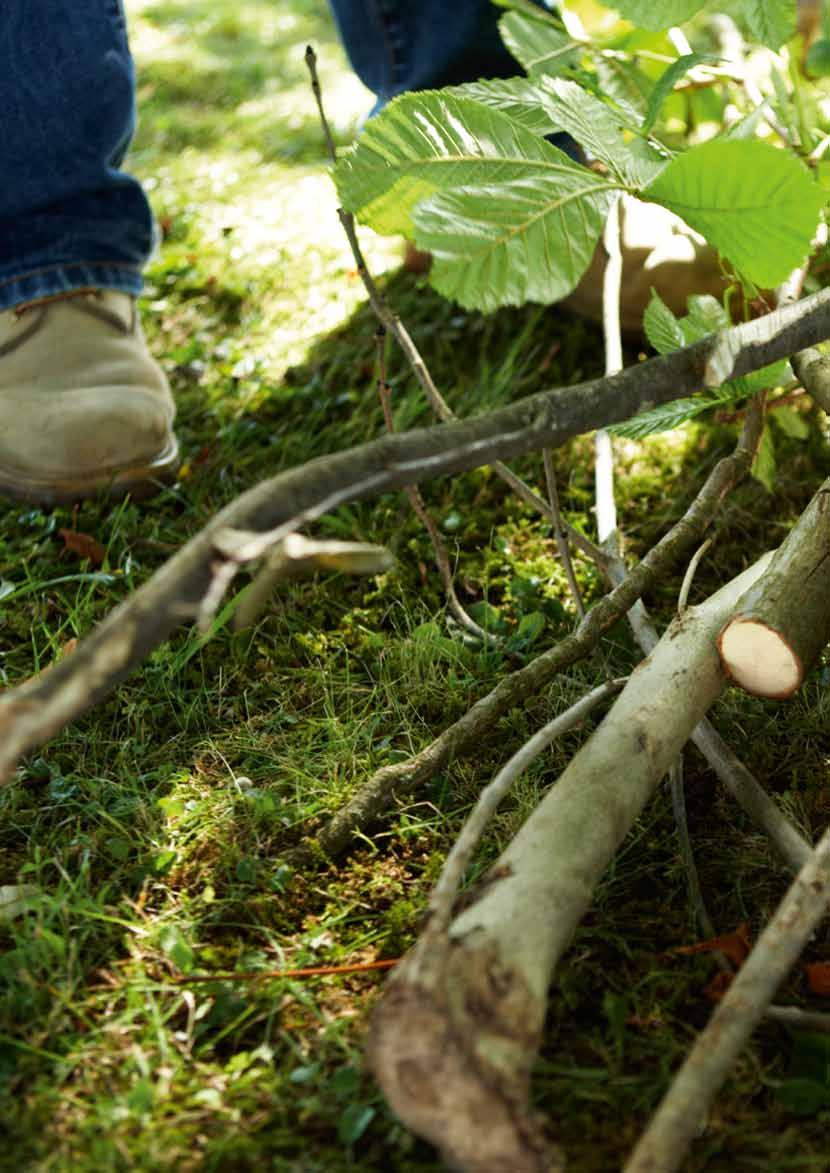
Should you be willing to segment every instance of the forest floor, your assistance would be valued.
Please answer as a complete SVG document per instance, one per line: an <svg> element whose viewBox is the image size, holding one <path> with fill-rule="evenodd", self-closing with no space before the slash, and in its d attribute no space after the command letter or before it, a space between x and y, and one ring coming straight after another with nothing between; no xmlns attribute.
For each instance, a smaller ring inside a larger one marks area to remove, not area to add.
<svg viewBox="0 0 830 1173"><path fill-rule="evenodd" d="M470 647L450 627L428 540L401 494L336 510L314 526L317 535L387 543L398 561L379 579L324 578L286 586L253 631L219 630L209 643L185 627L101 706L34 755L0 797L0 885L33 885L29 911L0 925L0 1168L89 1172L124 1170L439 1171L440 1160L392 1118L361 1059L368 1014L384 981L382 974L189 982L195 976L398 959L412 942L440 862L483 783L536 728L585 692L602 672L627 673L637 659L624 624L604 639L601 657L573 668L490 731L475 752L416 794L340 864L292 873L283 856L376 768L421 748L513 667L567 634L575 618L551 533L486 469L423 490L451 550L460 597L474 616L506 639L503 648ZM280 469L382 434L374 371L374 322L339 225L302 51L314 42L338 143L348 143L371 100L348 70L322 0L126 0L138 70L141 123L128 165L145 181L164 235L142 302L147 334L175 387L184 460L178 481L148 504L96 502L52 510L0 505L0 685L12 685L49 666L238 493ZM711 1007L705 989L717 971L714 959L671 952L698 939L663 789L626 840L559 972L533 1090L579 1173L616 1169ZM417 278L399 271L400 243L366 236L367 255L457 413L464 415L599 373L600 330L553 306L479 316L444 302ZM691 1170L828 1170L830 1048L765 1025L741 1060L687 1166ZM814 838L830 817L827 668L819 669L793 702L768 704L731 691L712 714L717 727L803 830ZM691 750L687 756L689 818L705 895L721 933L747 922L754 937L786 887L786 873ZM780 539L830 467L830 441L813 412L807 440L780 436L774 493L750 479L727 501L693 591L699 599ZM714 462L734 444L735 422L706 422L619 450L617 492L628 557L640 557L681 513ZM499 813L474 871L491 861L585 737L583 728L536 762ZM561 497L571 523L592 532L590 444L583 438L556 452ZM399 356L390 356L396 426L429 422L429 413ZM666 582L647 601L662 624L671 613L678 584ZM577 557L577 575L589 602L605 589L591 564ZM821 1009L797 971L780 1000ZM88 533L102 548L84 559L61 531ZM541 460L525 459L519 470L540 486ZM829 954L826 928L811 945L815 957Z"/></svg>

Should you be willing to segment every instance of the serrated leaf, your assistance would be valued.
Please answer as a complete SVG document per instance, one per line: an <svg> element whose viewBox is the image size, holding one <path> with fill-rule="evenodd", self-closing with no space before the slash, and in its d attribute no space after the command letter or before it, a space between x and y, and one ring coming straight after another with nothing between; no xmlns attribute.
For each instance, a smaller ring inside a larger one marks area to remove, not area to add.
<svg viewBox="0 0 830 1173"><path fill-rule="evenodd" d="M658 117L663 104L671 93L679 80L694 67L699 64L717 62L718 58L710 54L694 52L681 56L666 68L657 81L650 95L642 130L647 133L652 129Z"/></svg>
<svg viewBox="0 0 830 1173"><path fill-rule="evenodd" d="M401 95L367 124L356 144L340 159L334 172L342 205L380 233L413 236L412 211L423 200L453 188L504 184L542 177L551 183L562 173L567 183L571 171L586 174L560 151L510 119L506 114L474 101L435 91Z"/></svg>
<svg viewBox="0 0 830 1173"><path fill-rule="evenodd" d="M629 145L623 136L627 127L622 115L574 82L558 78L541 78L539 83L543 101L552 118L582 146L589 155L603 162L620 181L638 187L650 183L666 164L666 160L640 139Z"/></svg>
<svg viewBox="0 0 830 1173"><path fill-rule="evenodd" d="M562 157L561 166L499 186L468 187L439 194L423 202L414 213L417 246L433 253L430 281L439 292L467 307L490 311L503 305L520 305L527 301L548 303L560 300L575 287L591 260L613 195L606 180Z"/></svg>
<svg viewBox="0 0 830 1173"><path fill-rule="evenodd" d="M635 440L642 439L649 435L674 429L709 410L733 402L733 396L729 394L722 394L720 389L716 396L707 395L678 399L643 412L629 420L612 426L608 429L612 434Z"/></svg>
<svg viewBox="0 0 830 1173"><path fill-rule="evenodd" d="M716 139L693 148L672 160L642 194L644 199L656 201L682 217L693 228L697 230L747 278L766 289L783 281L807 256L825 197L802 163L789 154L761 141Z"/></svg>
<svg viewBox="0 0 830 1173"><path fill-rule="evenodd" d="M596 57L594 63L601 92L615 103L630 121L632 125L639 126L645 113L652 87L651 81L640 67L629 59L613 56L611 57Z"/></svg>
<svg viewBox="0 0 830 1173"><path fill-rule="evenodd" d="M766 424L763 430L757 453L751 469L751 475L757 480L771 493L773 492L776 473L776 463L774 442L770 426Z"/></svg>
<svg viewBox="0 0 830 1173"><path fill-rule="evenodd" d="M559 125L544 104L537 84L529 78L516 77L514 78L477 81L445 89L442 93L459 98L472 100L501 111L533 134L546 135L559 129Z"/></svg>
<svg viewBox="0 0 830 1173"><path fill-rule="evenodd" d="M623 17L638 26L653 31L659 31L681 23L687 20L703 7L705 0L613 0L612 7Z"/></svg>
<svg viewBox="0 0 830 1173"><path fill-rule="evenodd" d="M796 33L796 17L794 0L745 0L744 14L752 37L764 45L776 51Z"/></svg>
<svg viewBox="0 0 830 1173"><path fill-rule="evenodd" d="M499 30L506 47L530 75L556 75L568 69L576 63L581 46L570 38L567 33L540 19L515 11L507 14L499 20Z"/></svg>
<svg viewBox="0 0 830 1173"><path fill-rule="evenodd" d="M675 315L660 297L656 290L652 288L650 300L643 317L643 327L648 343L660 354L667 354L683 347L686 343L683 332Z"/></svg>

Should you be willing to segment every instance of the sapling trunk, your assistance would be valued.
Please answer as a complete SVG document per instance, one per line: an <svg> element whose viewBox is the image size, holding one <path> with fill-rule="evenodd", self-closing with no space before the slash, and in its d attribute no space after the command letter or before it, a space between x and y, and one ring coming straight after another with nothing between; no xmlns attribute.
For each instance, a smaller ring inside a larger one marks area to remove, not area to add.
<svg viewBox="0 0 830 1173"><path fill-rule="evenodd" d="M785 699L794 694L830 639L830 483L829 479L823 484L776 553L768 569L739 601L736 610L719 635L718 644L724 669L734 682L748 692L763 697Z"/></svg>
<svg viewBox="0 0 830 1173"><path fill-rule="evenodd" d="M692 608L672 624L652 654L636 670L617 702L492 868L471 905L454 920L446 937L426 930L413 952L395 973L374 1016L370 1052L375 1071L393 1109L408 1126L437 1145L451 1167L470 1173L549 1173L559 1160L528 1108L529 1074L538 1049L551 977L609 862L659 781L725 683L713 637L742 594L766 567L768 555L697 608Z"/></svg>

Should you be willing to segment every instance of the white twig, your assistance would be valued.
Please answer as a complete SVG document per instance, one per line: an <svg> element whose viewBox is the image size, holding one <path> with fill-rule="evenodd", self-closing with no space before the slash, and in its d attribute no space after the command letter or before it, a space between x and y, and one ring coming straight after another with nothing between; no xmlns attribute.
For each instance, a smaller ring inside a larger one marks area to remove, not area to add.
<svg viewBox="0 0 830 1173"><path fill-rule="evenodd" d="M625 1167L625 1173L671 1173L680 1166L692 1141L705 1123L710 1107L735 1060L742 1050L782 981L796 961L830 904L830 831L829 827L787 892L777 910L694 1046Z"/></svg>
<svg viewBox="0 0 830 1173"><path fill-rule="evenodd" d="M514 783L535 759L555 740L578 725L599 703L623 687L628 678L619 678L598 686L535 733L509 760L480 795L445 862L443 870L430 899L429 910L431 918L428 933L443 934L451 922L454 901L470 859L485 829L499 805Z"/></svg>
<svg viewBox="0 0 830 1173"><path fill-rule="evenodd" d="M603 323L606 376L622 371L623 362L620 320L620 299L622 272L622 257L620 245L620 197L611 204L603 235L603 244L608 258L603 277ZM617 518L614 491L613 449L610 434L604 429L599 429L595 436L595 489L597 529L600 545L604 545L617 529Z"/></svg>
<svg viewBox="0 0 830 1173"><path fill-rule="evenodd" d="M686 608L691 587L698 565L712 543L712 539L707 539L698 549L691 558L682 582L677 603L677 614L682 615Z"/></svg>

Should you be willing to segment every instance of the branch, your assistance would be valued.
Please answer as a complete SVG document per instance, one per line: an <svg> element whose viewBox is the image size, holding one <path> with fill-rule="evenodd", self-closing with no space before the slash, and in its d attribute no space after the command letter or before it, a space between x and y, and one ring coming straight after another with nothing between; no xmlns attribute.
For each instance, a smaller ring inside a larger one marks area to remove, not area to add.
<svg viewBox="0 0 830 1173"><path fill-rule="evenodd" d="M737 604L736 610L717 639L724 669L733 681L748 692L763 697L786 699L796 691L830 639L830 597L828 593L828 571L830 567L830 483L830 478L824 482L785 539L763 577Z"/></svg>
<svg viewBox="0 0 830 1173"><path fill-rule="evenodd" d="M580 433L631 417L644 408L691 394L698 389L713 346L711 337L666 356L659 356L613 376L541 393L476 418L384 437L339 454L321 457L261 483L237 498L132 596L113 611L73 653L47 672L0 696L0 781L9 779L21 755L46 741L69 722L101 701L183 622L195 618L224 558L214 545L217 532L226 527L255 532L261 539L260 555L290 533L341 504L549 446L556 448ZM735 342L732 375L744 374L830 337L830 289L727 332Z"/></svg>
<svg viewBox="0 0 830 1173"><path fill-rule="evenodd" d="M750 470L762 421L751 412L733 453L718 462L685 514L616 588L594 605L571 635L521 669L508 676L427 747L408 760L380 768L356 793L317 836L317 846L328 858L341 855L361 831L365 831L382 812L424 784L453 760L473 750L504 714L544 688L558 673L591 653L603 634L622 618L653 583L670 571L689 549L700 542L726 493ZM305 858L302 850L294 856Z"/></svg>
<svg viewBox="0 0 830 1173"><path fill-rule="evenodd" d="M681 1068L625 1168L626 1173L671 1173L680 1166L692 1141L698 1133L727 1074L769 1005L774 993L800 955L830 904L830 827L804 865Z"/></svg>
<svg viewBox="0 0 830 1173"><path fill-rule="evenodd" d="M454 920L444 949L417 945L405 962L395 970L374 1016L370 1050L373 1067L392 1108L405 1124L438 1145L451 1166L469 1173L501 1169L529 1173L548 1168L551 1157L529 1112L528 1083L546 1012L548 987L556 965L591 900L596 885L651 793L725 683L712 640L725 614L768 561L768 555L705 602L674 622L651 656L639 666L610 711L487 874L476 900Z"/></svg>

